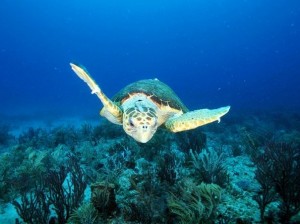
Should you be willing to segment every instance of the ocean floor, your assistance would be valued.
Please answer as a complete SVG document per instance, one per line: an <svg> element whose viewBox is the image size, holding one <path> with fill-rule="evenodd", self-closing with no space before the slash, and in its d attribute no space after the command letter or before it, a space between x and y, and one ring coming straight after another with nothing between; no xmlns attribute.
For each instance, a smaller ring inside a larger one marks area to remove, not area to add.
<svg viewBox="0 0 300 224"><path fill-rule="evenodd" d="M126 135L121 126L114 125L101 118L64 117L49 120L23 117L4 118L0 124L0 223L50 223L54 220L58 223L262 223L299 223L300 193L300 115L296 113L243 113L243 117L233 113L223 119L221 123L215 123L186 132L174 134L162 129L158 131L153 139L146 144L139 144Z"/></svg>

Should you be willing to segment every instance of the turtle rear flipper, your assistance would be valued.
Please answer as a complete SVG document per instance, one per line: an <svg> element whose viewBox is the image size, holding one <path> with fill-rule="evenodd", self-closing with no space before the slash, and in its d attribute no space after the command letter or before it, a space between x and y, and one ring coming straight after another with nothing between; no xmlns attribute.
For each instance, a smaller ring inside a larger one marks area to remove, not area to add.
<svg viewBox="0 0 300 224"><path fill-rule="evenodd" d="M225 106L227 107L223 107L216 109L211 110L207 109L202 109L188 112L181 115L169 118L165 123L166 128L173 132L178 132L183 131L190 130L209 123L216 121L220 121L220 118L228 112L230 108L230 106Z"/></svg>
<svg viewBox="0 0 300 224"><path fill-rule="evenodd" d="M85 82L86 82L92 91L92 94L96 94L103 104L107 114L110 114L111 118L115 118L115 123L119 122L117 123L121 124L122 122L122 110L107 97L102 91L96 83L91 77L88 73L86 69L83 67L81 67L72 63L70 63L72 69L77 75L80 78ZM101 115L105 116L105 113L101 113Z"/></svg>

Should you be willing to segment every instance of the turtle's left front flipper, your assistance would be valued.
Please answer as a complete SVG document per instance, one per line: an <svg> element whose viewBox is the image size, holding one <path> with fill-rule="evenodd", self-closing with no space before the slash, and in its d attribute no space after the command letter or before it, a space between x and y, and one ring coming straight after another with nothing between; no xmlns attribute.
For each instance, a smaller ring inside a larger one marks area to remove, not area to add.
<svg viewBox="0 0 300 224"><path fill-rule="evenodd" d="M103 92L92 78L84 67L82 66L77 65L73 63L70 63L72 69L77 75L80 78L89 86L92 91L92 94L96 94L102 103L104 107L101 111L100 114L105 117L112 122L116 124L122 124L122 110L103 93Z"/></svg>
<svg viewBox="0 0 300 224"><path fill-rule="evenodd" d="M173 132L177 132L189 130L199 127L212 122L217 121L219 122L221 117L226 114L230 110L230 106L225 106L227 107L223 107L216 109L211 110L207 109L202 109L188 112L183 114L179 116L169 118L165 123L166 128Z"/></svg>

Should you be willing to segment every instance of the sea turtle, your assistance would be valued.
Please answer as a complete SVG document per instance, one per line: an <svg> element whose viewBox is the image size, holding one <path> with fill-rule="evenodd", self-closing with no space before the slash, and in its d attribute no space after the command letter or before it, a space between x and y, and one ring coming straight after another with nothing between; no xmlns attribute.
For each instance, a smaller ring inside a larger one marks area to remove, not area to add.
<svg viewBox="0 0 300 224"><path fill-rule="evenodd" d="M169 86L156 79L151 79L141 80L128 85L121 90L110 100L102 91L83 66L70 63L72 70L89 86L92 91L92 94L96 94L104 106L100 112L100 115L104 116L111 122L115 124L122 125L125 132L139 142L146 143L152 138L158 127L163 126L172 132L178 132L193 129L206 124L216 121L220 121L220 117L226 114L229 110L230 106L223 107L211 110L205 109L190 111L187 108Z"/></svg>

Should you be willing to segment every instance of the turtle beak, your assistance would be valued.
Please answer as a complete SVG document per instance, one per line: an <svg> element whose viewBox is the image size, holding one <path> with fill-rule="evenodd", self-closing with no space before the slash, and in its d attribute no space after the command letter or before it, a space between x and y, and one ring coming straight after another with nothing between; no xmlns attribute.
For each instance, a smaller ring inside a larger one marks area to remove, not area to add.
<svg viewBox="0 0 300 224"><path fill-rule="evenodd" d="M141 143L146 143L153 137L154 133L147 131L149 132L143 132L134 136L132 136L135 140Z"/></svg>
<svg viewBox="0 0 300 224"><path fill-rule="evenodd" d="M133 129L135 130L127 133L137 141L141 143L147 143L153 136L156 131L156 127L155 130L154 128L147 125L141 125L143 126L136 127Z"/></svg>

